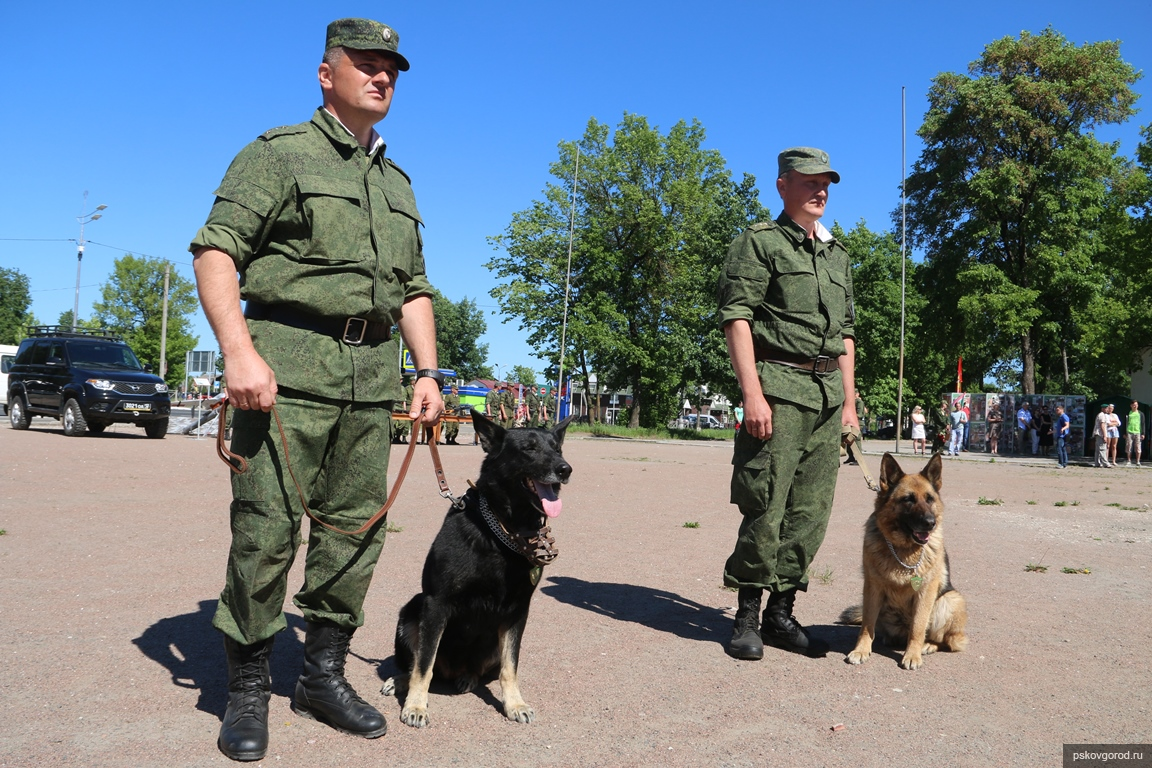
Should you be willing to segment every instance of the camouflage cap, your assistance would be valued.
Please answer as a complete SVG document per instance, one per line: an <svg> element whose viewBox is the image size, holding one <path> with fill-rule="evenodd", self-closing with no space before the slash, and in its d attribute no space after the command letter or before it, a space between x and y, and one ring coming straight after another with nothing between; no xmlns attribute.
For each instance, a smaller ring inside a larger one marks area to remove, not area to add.
<svg viewBox="0 0 1152 768"><path fill-rule="evenodd" d="M359 50L374 50L388 53L396 57L400 71L409 71L409 62L398 50L399 36L395 29L371 19L345 18L334 21L328 25L325 49L326 51L334 47L344 47Z"/></svg>
<svg viewBox="0 0 1152 768"><path fill-rule="evenodd" d="M824 173L829 173L833 183L840 183L840 175L829 166L829 154L821 150L809 147L794 147L785 150L778 155L778 177L782 177L787 172L793 170L803 174L814 175Z"/></svg>

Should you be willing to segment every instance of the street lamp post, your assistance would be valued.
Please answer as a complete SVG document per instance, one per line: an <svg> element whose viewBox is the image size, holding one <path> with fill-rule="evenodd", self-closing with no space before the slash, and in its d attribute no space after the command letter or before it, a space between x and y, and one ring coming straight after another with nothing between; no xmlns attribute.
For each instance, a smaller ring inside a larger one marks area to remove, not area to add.
<svg viewBox="0 0 1152 768"><path fill-rule="evenodd" d="M76 331L78 327L78 314L82 260L85 246L84 231L85 224L98 220L102 217L101 211L106 209L107 205L101 204L92 211L77 217L80 227L80 237L78 241L76 289L75 293L74 310L72 320L72 331ZM88 191L84 191L83 211L86 206Z"/></svg>

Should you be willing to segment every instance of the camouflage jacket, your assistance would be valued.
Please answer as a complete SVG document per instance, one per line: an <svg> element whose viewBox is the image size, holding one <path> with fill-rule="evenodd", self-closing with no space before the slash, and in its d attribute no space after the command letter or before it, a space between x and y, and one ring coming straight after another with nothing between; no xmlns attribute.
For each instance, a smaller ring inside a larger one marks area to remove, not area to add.
<svg viewBox="0 0 1152 768"><path fill-rule="evenodd" d="M814 358L820 355L834 357L845 354L844 338L855 338L851 261L845 247L818 224L816 238L808 238L803 229L783 213L774 221L755 224L733 241L718 282L719 321L722 326L739 318L750 322L757 361L767 358ZM764 394L811 408L834 408L843 402L843 384L839 372L821 376L776 363L758 362L757 366Z"/></svg>
<svg viewBox="0 0 1152 768"><path fill-rule="evenodd" d="M231 254L240 275L242 299L281 305L312 314L336 318L361 317L390 324L398 321L404 301L432 293L423 262L420 218L408 176L386 156L382 143L369 153L330 113L320 108L310 122L270 130L242 150L233 161L218 189L208 220L192 241L189 251L208 246ZM393 400L401 397L397 341L351 346L331 337L269 321L247 321L256 348L276 374L278 384L315 395L357 402Z"/></svg>

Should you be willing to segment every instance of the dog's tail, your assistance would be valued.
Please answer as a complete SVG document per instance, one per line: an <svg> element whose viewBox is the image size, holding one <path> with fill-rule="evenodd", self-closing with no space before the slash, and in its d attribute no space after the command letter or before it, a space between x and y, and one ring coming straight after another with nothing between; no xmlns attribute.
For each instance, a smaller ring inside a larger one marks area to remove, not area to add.
<svg viewBox="0 0 1152 768"><path fill-rule="evenodd" d="M849 625L860 625L862 622L862 605L856 605L845 609L838 618L837 623Z"/></svg>

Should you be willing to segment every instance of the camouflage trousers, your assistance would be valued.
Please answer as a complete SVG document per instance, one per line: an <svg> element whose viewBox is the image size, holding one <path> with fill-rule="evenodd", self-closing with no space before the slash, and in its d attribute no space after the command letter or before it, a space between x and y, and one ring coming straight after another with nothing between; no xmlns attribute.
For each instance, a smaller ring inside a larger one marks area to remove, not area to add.
<svg viewBox="0 0 1152 768"><path fill-rule="evenodd" d="M456 439L459 433L459 422L455 421L448 422L444 422L443 427L443 436L446 441L451 441Z"/></svg>
<svg viewBox="0 0 1152 768"><path fill-rule="evenodd" d="M392 437L394 441L398 442L407 438L411 430L412 423L407 420L399 420L392 423ZM395 411L397 413L408 413L403 408Z"/></svg>
<svg viewBox="0 0 1152 768"><path fill-rule="evenodd" d="M773 437L766 441L758 440L742 429L735 438L730 501L738 506L743 516L734 550L725 565L724 584L730 587L759 587L773 591L807 588L808 571L826 533L838 475L842 409L811 410L788 402L769 400L772 409Z"/></svg>
<svg viewBox="0 0 1152 768"><path fill-rule="evenodd" d="M235 410L231 450L248 459L247 472L232 475L231 542L225 583L212 624L241 644L259 643L287 626L282 607L287 593L287 578L302 539L303 508L287 467L281 438L271 413ZM386 499L392 403L354 404L285 393L281 388L276 407L284 428L291 468L308 501L308 506L318 518L345 530L355 530L378 511ZM303 585L292 600L308 621L321 621L352 629L364 624L363 604L385 537L385 520L359 536L340 535L310 521Z"/></svg>

